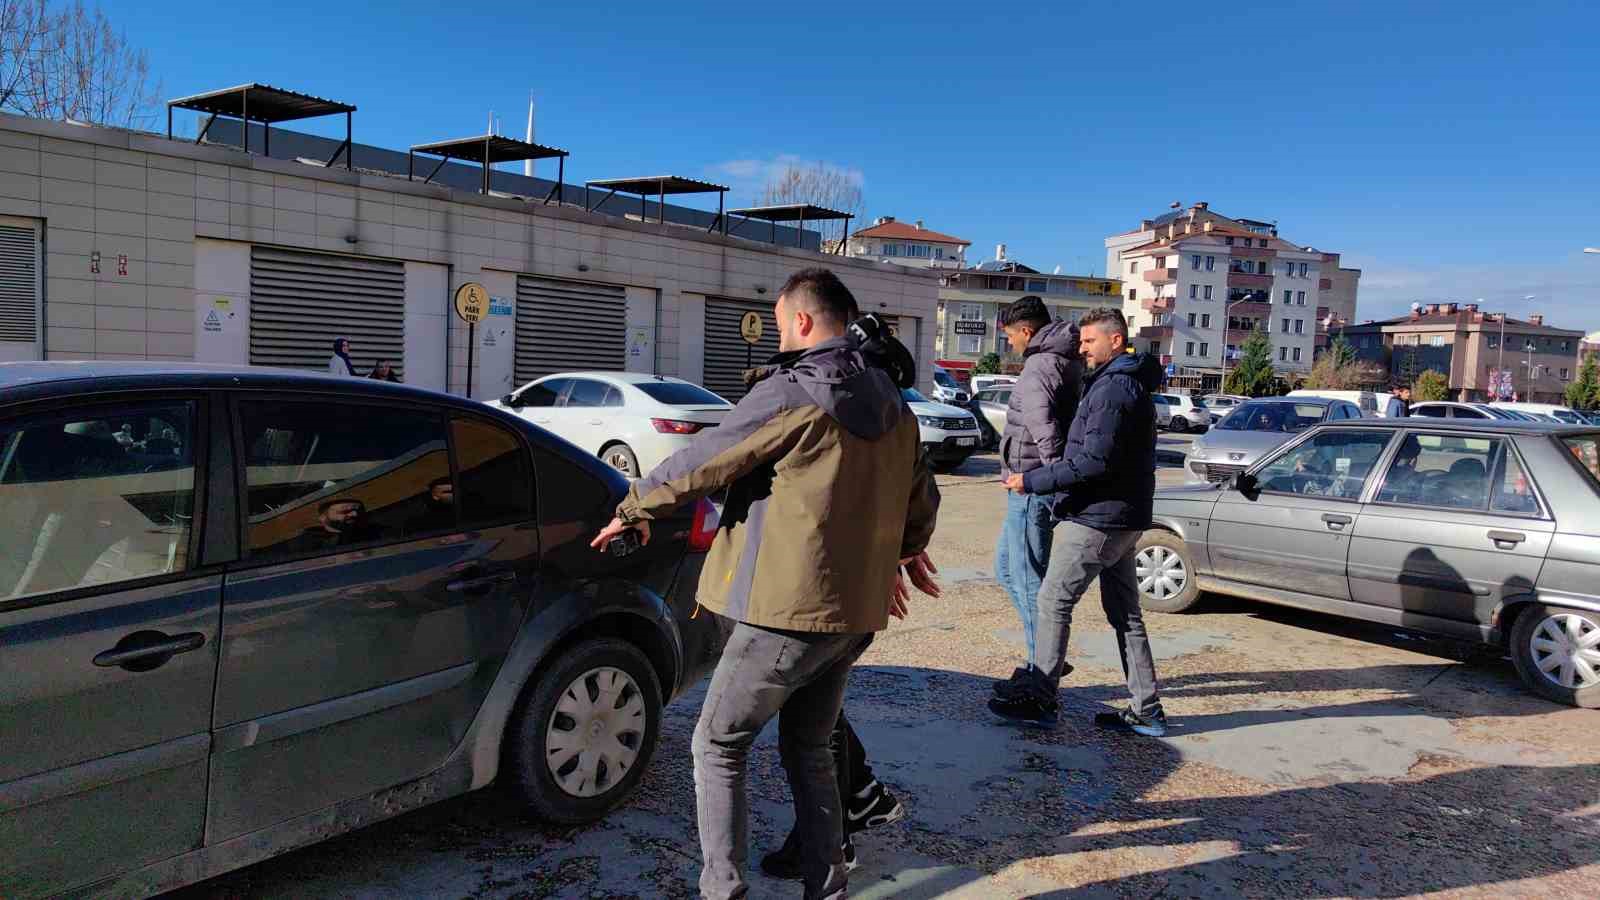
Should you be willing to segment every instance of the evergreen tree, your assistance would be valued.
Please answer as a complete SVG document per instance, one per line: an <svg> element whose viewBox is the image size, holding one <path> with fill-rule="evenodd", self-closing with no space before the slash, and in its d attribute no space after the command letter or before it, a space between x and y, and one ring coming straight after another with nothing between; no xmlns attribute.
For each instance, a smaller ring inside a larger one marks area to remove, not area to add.
<svg viewBox="0 0 1600 900"><path fill-rule="evenodd" d="M1259 397L1273 393L1274 375L1271 357L1271 344L1265 331L1258 329L1247 338L1241 348L1241 354L1233 369L1228 372L1224 387L1226 393L1250 397Z"/></svg>
<svg viewBox="0 0 1600 900"><path fill-rule="evenodd" d="M1600 361L1600 355L1590 354L1580 367L1576 378L1566 389L1566 403L1571 409L1592 410L1600 407Z"/></svg>

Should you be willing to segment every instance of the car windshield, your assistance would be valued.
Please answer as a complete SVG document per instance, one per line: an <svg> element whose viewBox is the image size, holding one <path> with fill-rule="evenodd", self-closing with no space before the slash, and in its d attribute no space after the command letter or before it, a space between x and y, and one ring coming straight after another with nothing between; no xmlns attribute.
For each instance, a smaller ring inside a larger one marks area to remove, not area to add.
<svg viewBox="0 0 1600 900"><path fill-rule="evenodd" d="M1266 403L1250 402L1238 406L1216 426L1219 430L1236 431L1260 431L1286 433L1298 433L1322 421L1327 408L1319 404L1274 402Z"/></svg>
<svg viewBox="0 0 1600 900"><path fill-rule="evenodd" d="M635 386L656 401L664 404L678 406L729 405L725 399L696 385L682 382L659 381L638 383Z"/></svg>
<svg viewBox="0 0 1600 900"><path fill-rule="evenodd" d="M952 376L945 372L939 371L935 371L934 376L934 380L937 385L948 388L957 388L958 386Z"/></svg>
<svg viewBox="0 0 1600 900"><path fill-rule="evenodd" d="M914 389L908 388L902 390L902 395L907 402L916 403L922 403L929 402L926 397Z"/></svg>

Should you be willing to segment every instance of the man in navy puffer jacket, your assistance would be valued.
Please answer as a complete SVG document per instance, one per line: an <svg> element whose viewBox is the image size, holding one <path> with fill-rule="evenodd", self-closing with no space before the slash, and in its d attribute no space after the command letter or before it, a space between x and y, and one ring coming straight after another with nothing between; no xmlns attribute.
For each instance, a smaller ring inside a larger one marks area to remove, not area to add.
<svg viewBox="0 0 1600 900"><path fill-rule="evenodd" d="M1005 479L1010 491L1050 495L1057 522L1049 566L1038 596L1038 622L1031 676L1021 691L1007 691L991 700L990 709L1008 719L1050 725L1057 719L1059 680L1072 669L1065 661L1073 607L1090 585L1098 579L1103 607L1115 631L1133 705L1118 712L1097 714L1096 724L1156 737L1165 733L1166 720L1157 695L1153 660L1139 605L1134 555L1137 539L1151 523L1156 433L1151 391L1160 386L1160 363L1147 355L1128 352L1126 322L1119 310L1103 309L1092 311L1080 324L1080 352L1092 370L1085 378L1083 395L1069 429L1061 461Z"/></svg>

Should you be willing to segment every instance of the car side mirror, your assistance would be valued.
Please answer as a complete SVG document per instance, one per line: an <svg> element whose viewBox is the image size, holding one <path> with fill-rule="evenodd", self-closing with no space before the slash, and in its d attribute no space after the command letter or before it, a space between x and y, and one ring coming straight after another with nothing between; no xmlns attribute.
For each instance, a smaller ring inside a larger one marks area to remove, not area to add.
<svg viewBox="0 0 1600 900"><path fill-rule="evenodd" d="M1246 472L1237 472L1234 477L1232 483L1232 488L1242 494L1248 499L1253 500L1259 495L1259 483L1255 475Z"/></svg>
<svg viewBox="0 0 1600 900"><path fill-rule="evenodd" d="M514 393L508 393L501 398L501 403L508 408L519 408L522 404L518 395Z"/></svg>

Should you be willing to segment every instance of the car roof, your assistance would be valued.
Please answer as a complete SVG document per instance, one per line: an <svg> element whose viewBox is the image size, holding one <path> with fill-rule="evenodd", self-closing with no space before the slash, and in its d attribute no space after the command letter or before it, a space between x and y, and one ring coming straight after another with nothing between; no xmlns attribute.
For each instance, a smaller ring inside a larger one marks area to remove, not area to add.
<svg viewBox="0 0 1600 900"><path fill-rule="evenodd" d="M1456 430L1482 430L1496 432L1538 434L1555 434L1594 432L1596 427L1558 422L1508 420L1449 419L1445 420L1417 417L1402 417L1398 418L1368 418L1324 423L1322 427L1333 428L1364 428Z"/></svg>
<svg viewBox="0 0 1600 900"><path fill-rule="evenodd" d="M1336 402L1352 403L1342 398L1333 398L1309 395L1302 396L1289 396L1269 397L1247 398L1246 402L1255 403L1289 403L1319 405L1330 405Z"/></svg>
<svg viewBox="0 0 1600 900"><path fill-rule="evenodd" d="M611 381L627 384L662 382L689 384L694 383L675 377L646 373L619 371L590 370L555 373L537 378L535 383L557 378L586 378Z"/></svg>
<svg viewBox="0 0 1600 900"><path fill-rule="evenodd" d="M40 362L0 363L0 404L114 391L168 389L269 389L335 391L342 394L394 399L405 396L477 410L484 409L483 404L466 398L422 388L366 378L341 377L312 371L264 367L177 362L91 361L78 362L50 361Z"/></svg>

